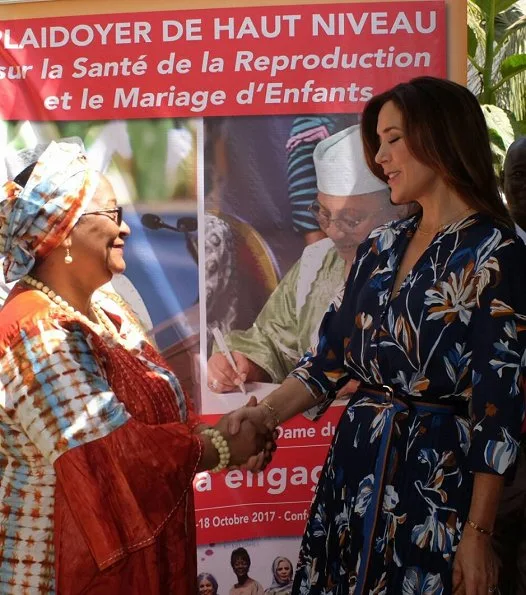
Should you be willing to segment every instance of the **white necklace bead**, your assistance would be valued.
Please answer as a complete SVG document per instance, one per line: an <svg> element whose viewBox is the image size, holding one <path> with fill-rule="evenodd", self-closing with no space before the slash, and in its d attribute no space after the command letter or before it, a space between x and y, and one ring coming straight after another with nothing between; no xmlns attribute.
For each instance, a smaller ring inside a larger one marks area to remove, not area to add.
<svg viewBox="0 0 526 595"><path fill-rule="evenodd" d="M66 312L74 316L100 335L100 325L117 341L121 339L115 327L103 309L97 303L92 303L90 307L99 324L94 323L91 319L78 311L59 295L43 283L34 278L29 275L25 275L22 280L26 284L37 289L43 293L54 303Z"/></svg>

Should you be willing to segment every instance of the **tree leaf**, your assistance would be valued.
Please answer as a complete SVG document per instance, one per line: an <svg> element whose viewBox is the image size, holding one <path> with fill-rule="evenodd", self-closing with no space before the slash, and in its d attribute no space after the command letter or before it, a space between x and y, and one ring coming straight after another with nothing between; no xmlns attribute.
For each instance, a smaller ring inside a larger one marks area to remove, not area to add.
<svg viewBox="0 0 526 595"><path fill-rule="evenodd" d="M486 36L486 31L483 22L485 18L485 14L480 8L473 0L469 0L468 5L467 18L468 26L472 29L476 36L480 45L484 45ZM510 25L508 23L506 26Z"/></svg>
<svg viewBox="0 0 526 595"><path fill-rule="evenodd" d="M507 26L498 40L499 43L498 46L502 46L505 41L509 39L512 35L516 35L522 31L526 28L526 15L524 15L519 18Z"/></svg>
<svg viewBox="0 0 526 595"><path fill-rule="evenodd" d="M504 59L500 66L500 71L503 78L508 78L513 76L520 72L526 70L526 54L515 54Z"/></svg>
<svg viewBox="0 0 526 595"><path fill-rule="evenodd" d="M481 107L485 117L486 123L490 132L495 131L501 140L498 144L506 151L515 138L511 116L506 111L495 105L482 105Z"/></svg>
<svg viewBox="0 0 526 595"><path fill-rule="evenodd" d="M516 126L517 133L517 137L526 135L526 120L520 120L522 121L517 121Z"/></svg>
<svg viewBox="0 0 526 595"><path fill-rule="evenodd" d="M521 5L519 4L521 3L516 0L497 0L496 5L495 14L498 14L503 12L515 5Z"/></svg>
<svg viewBox="0 0 526 595"><path fill-rule="evenodd" d="M495 4L496 0L470 0L470 4L474 4L480 8L480 9L484 14L486 16L489 14L490 10L490 5Z"/></svg>
<svg viewBox="0 0 526 595"><path fill-rule="evenodd" d="M516 7L513 7L495 16L495 39L498 45L502 45L507 38L512 34L514 29L521 26L521 20L525 13Z"/></svg>
<svg viewBox="0 0 526 595"><path fill-rule="evenodd" d="M481 107L485 117L488 128L495 172L497 176L500 174L509 145L513 142L515 138L513 126L510 116L502 109L493 105L482 105Z"/></svg>
<svg viewBox="0 0 526 595"><path fill-rule="evenodd" d="M506 149L504 145L504 141L498 131L494 129L490 129L489 132L490 140L492 147L492 151L503 157L506 153Z"/></svg>
<svg viewBox="0 0 526 595"><path fill-rule="evenodd" d="M58 121L57 125L60 131L60 137L80 137L83 141L86 148L88 148L106 121Z"/></svg>
<svg viewBox="0 0 526 595"><path fill-rule="evenodd" d="M505 151L513 141L515 137L512 122L510 117L502 108L492 105L482 105L481 107L485 117L486 123L490 132L495 131L501 140L500 145Z"/></svg>
<svg viewBox="0 0 526 595"><path fill-rule="evenodd" d="M513 112L509 112L508 114L510 118L514 133L514 135L515 139L516 139L525 134L526 130L525 131L524 126L525 122L517 120L514 115Z"/></svg>
<svg viewBox="0 0 526 595"><path fill-rule="evenodd" d="M172 119L135 119L127 121L127 129L134 158L134 175L138 199L143 202L165 201L171 199L167 195L165 173L167 150L167 134L172 126Z"/></svg>
<svg viewBox="0 0 526 595"><path fill-rule="evenodd" d="M515 3L506 10L495 15L495 39L497 43L497 48L502 47L507 39L517 30L523 28L526 15L526 4L522 0ZM508 55L513 52L506 52Z"/></svg>
<svg viewBox="0 0 526 595"><path fill-rule="evenodd" d="M475 58L477 50L478 44L477 36L476 36L474 31L473 30L469 25L468 28L468 55L473 58Z"/></svg>
<svg viewBox="0 0 526 595"><path fill-rule="evenodd" d="M501 179L501 176L504 164L506 153L506 151L499 146L500 140L496 131L490 131L489 138L490 136L490 144L492 155L493 166L495 174L497 179Z"/></svg>

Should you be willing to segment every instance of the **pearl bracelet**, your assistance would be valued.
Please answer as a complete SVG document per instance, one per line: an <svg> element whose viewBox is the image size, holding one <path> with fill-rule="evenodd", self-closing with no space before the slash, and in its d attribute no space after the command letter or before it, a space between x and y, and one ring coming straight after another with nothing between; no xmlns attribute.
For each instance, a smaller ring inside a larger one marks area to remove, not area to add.
<svg viewBox="0 0 526 595"><path fill-rule="evenodd" d="M230 450L227 441L219 431L211 428L207 428L201 432L202 434L210 437L212 445L215 447L219 455L219 461L217 465L210 470L213 474L223 470L228 466L230 459Z"/></svg>

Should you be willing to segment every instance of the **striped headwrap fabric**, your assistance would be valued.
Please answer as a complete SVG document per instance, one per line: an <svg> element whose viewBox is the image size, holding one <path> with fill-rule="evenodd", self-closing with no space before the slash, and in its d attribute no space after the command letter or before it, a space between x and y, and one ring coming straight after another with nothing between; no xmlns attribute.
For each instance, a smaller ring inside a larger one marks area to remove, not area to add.
<svg viewBox="0 0 526 595"><path fill-rule="evenodd" d="M0 187L0 251L5 257L3 266L6 282L18 280L30 271L37 260L42 260L65 240L93 197L99 182L99 173L89 167L84 151L77 144L52 142L40 157L26 185L22 187L11 181Z"/></svg>

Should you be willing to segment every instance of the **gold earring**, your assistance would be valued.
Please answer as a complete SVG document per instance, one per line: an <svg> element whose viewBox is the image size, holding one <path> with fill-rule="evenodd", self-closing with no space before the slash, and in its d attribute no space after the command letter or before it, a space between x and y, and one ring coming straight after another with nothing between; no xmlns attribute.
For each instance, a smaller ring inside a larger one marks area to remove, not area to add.
<svg viewBox="0 0 526 595"><path fill-rule="evenodd" d="M73 258L70 253L70 249L68 246L66 249L66 254L64 260L65 264L70 264L73 262Z"/></svg>

